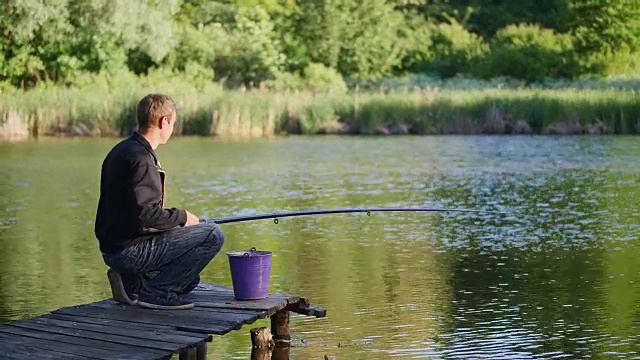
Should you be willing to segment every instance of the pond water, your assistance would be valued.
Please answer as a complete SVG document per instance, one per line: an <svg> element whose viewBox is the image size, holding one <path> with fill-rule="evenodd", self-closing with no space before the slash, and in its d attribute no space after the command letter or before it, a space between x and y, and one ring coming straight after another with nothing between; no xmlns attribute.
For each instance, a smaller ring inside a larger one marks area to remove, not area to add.
<svg viewBox="0 0 640 360"><path fill-rule="evenodd" d="M169 178L167 205L186 208L200 216L221 217L279 211L351 207L390 207L413 206L464 208L508 211L508 216L462 213L383 213L328 215L280 219L279 225L267 220L222 225L227 237L223 252L256 247L274 252L270 292L299 294L328 309L327 318L291 317L291 330L294 338L291 359L386 359L392 357L421 358L545 358L568 357L624 358L639 356L640 346L640 142L638 137L466 136L432 137L338 137L324 136L235 141L206 138L175 138L157 150ZM0 146L0 322L31 317L60 307L100 300L110 295L102 261L93 232L101 160L117 139L46 139ZM210 342L209 358L250 359L249 328L269 325L266 319ZM202 279L230 286L229 263L222 252L205 270Z"/></svg>

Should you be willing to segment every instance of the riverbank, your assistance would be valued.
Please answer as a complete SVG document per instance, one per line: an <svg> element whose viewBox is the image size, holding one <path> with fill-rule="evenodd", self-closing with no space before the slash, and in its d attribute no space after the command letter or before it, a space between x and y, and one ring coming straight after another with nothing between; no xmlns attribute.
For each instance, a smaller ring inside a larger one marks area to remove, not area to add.
<svg viewBox="0 0 640 360"><path fill-rule="evenodd" d="M334 134L375 135L414 134L418 135L449 134L640 134L640 103L637 99L637 91L628 89L526 88L483 88L467 90L441 88L429 85L349 91L345 93L316 93L308 91L281 91L262 89L225 90L214 84L197 87L183 82L169 82L154 85L127 83L106 82L68 88L50 87L21 92L17 90L5 91L0 102L0 138L18 140L41 136L118 136L130 132L135 126L135 102L148 91L168 92L178 102L179 122L175 130L176 135L196 135L230 137L260 137L287 134Z"/></svg>

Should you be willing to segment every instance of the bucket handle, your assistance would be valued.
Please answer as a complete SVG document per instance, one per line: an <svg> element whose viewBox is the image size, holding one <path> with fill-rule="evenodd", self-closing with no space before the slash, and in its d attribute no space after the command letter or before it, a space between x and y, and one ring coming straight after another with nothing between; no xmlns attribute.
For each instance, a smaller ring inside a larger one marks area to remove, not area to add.
<svg viewBox="0 0 640 360"><path fill-rule="evenodd" d="M249 257L250 257L249 253L247 252L245 252L243 256L245 259ZM254 247L253 247L248 251L253 252L257 252L257 249Z"/></svg>

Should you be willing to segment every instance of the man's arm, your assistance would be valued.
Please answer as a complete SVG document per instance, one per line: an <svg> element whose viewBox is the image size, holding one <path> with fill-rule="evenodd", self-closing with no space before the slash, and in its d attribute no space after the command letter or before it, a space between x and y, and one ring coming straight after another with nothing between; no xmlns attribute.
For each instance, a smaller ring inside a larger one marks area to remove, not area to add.
<svg viewBox="0 0 640 360"><path fill-rule="evenodd" d="M132 178L131 195L135 200L136 212L144 227L160 230L166 230L174 228L178 226L184 226L187 222L187 213L184 209L170 208L162 208L162 192L160 175L155 165L138 162L132 165Z"/></svg>

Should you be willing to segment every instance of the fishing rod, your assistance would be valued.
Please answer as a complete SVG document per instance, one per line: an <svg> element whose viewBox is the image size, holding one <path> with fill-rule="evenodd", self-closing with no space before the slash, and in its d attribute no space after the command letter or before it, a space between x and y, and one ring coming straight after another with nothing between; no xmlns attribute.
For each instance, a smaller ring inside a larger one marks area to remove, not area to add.
<svg viewBox="0 0 640 360"><path fill-rule="evenodd" d="M368 217L373 212L451 212L483 213L494 214L509 214L504 212L482 210L460 209L434 208L348 208L343 208L341 209L311 210L292 212L283 212L231 217L212 219L217 224L256 220L274 218L274 223L278 224L278 218L299 216L345 213L367 213Z"/></svg>

